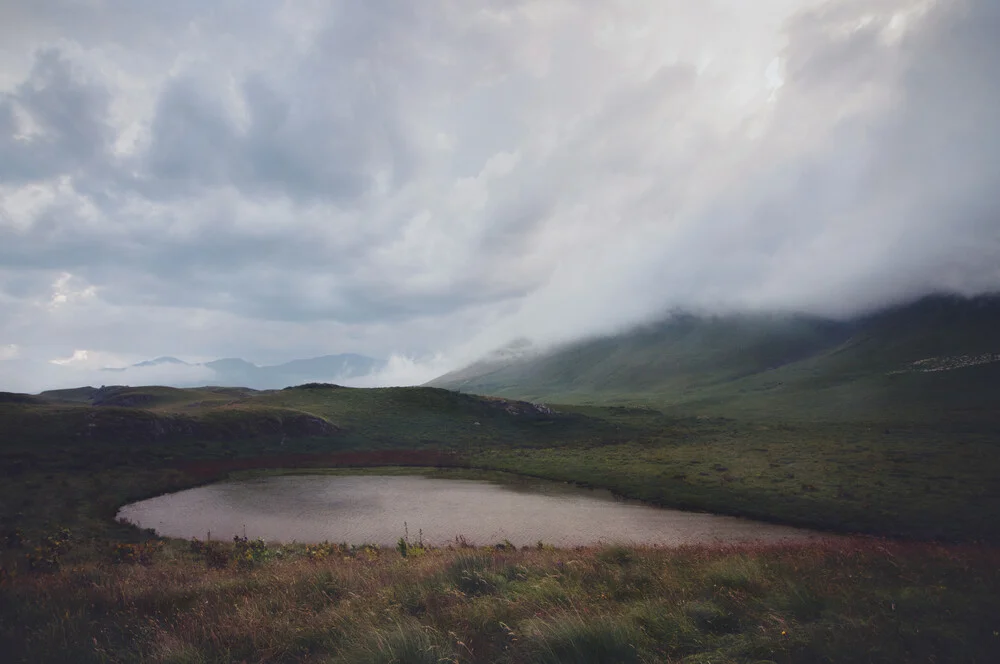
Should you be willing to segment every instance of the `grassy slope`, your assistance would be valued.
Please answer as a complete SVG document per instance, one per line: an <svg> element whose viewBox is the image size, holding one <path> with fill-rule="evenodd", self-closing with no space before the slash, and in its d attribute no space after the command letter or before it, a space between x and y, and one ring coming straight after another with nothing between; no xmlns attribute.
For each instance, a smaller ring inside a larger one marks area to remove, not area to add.
<svg viewBox="0 0 1000 664"><path fill-rule="evenodd" d="M960 423L878 423L756 422L671 416L646 408L560 407L556 416L539 413L531 407L430 388L314 388L252 393L236 400L206 400L206 391L136 388L121 395L158 394L160 399L146 408L73 404L0 404L0 421L6 434L0 446L4 467L44 486L43 475L132 468L152 472L187 459L227 459L265 455L403 449L444 450L458 454L456 462L606 487L625 495L658 504L708 510L851 532L880 532L920 538L1000 541L1000 462L991 425ZM12 484L8 497L11 505L32 502ZM330 429L320 435L310 435L313 421ZM67 488L65 499L77 503Z"/></svg>
<svg viewBox="0 0 1000 664"><path fill-rule="evenodd" d="M993 428L967 424L762 423L678 417L639 408L563 407L552 417L528 407L429 388L360 389L312 388L265 392L131 388L111 394L115 406L93 406L77 391L76 400L0 399L0 466L8 476L0 484L0 571L0 646L16 661L400 661L586 661L754 661L922 661L931 653L941 660L992 661L999 580L992 549L854 543L793 549L692 550L674 553L617 549L569 552L439 551L404 560L396 553L361 549L325 556L297 547L268 548L248 568L231 545L220 548L224 569L206 569L210 554L167 542L148 566L129 564L119 542L156 548L149 534L110 520L121 503L202 481L176 469L177 461L371 449L451 449L467 464L604 486L646 500L840 529L1000 542L1000 462ZM335 428L328 436L288 435L297 417L318 418ZM60 570L31 572L32 559L43 571L53 555ZM59 526L69 527L72 541L60 545Z"/></svg>
<svg viewBox="0 0 1000 664"><path fill-rule="evenodd" d="M441 386L483 393L529 393L534 395L597 396L660 395L693 390L739 378L804 358L846 338L846 331L840 326L810 319L785 317L730 317L705 319L683 316L663 323L642 327L624 335L581 342L551 354L514 362L483 375L474 375L455 381L446 376L432 382Z"/></svg>
<svg viewBox="0 0 1000 664"><path fill-rule="evenodd" d="M843 420L997 420L1000 401L1000 363L933 373L894 373L924 358L1000 353L1000 297L965 300L937 296L842 324L801 317L756 316L705 318L682 317L614 337L585 341L546 355L503 364L485 365L439 378L431 384L470 392L569 403L647 404L674 412L725 415L756 419Z"/></svg>

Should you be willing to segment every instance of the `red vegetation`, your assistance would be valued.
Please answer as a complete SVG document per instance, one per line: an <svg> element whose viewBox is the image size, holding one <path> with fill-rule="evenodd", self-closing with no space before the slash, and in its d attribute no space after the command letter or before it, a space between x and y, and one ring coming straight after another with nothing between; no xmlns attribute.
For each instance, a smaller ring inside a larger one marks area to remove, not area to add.
<svg viewBox="0 0 1000 664"><path fill-rule="evenodd" d="M178 469L198 478L206 479L239 470L282 468L393 466L460 467L467 465L456 453L433 450L400 450L361 451L330 453L296 454L276 455L242 458L185 461L178 464Z"/></svg>

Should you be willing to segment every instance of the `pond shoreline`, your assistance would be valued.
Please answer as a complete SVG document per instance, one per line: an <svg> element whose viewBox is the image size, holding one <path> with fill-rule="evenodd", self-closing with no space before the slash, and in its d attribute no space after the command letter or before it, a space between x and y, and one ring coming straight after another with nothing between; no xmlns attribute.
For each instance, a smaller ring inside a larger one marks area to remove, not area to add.
<svg viewBox="0 0 1000 664"><path fill-rule="evenodd" d="M365 472L386 469L412 470L412 474L419 474L423 471L466 471L492 473L525 479L559 482L586 489L608 491L617 498L653 507L702 514L742 518L772 525L810 530L834 537L839 536L865 537L904 542L927 542L956 543L936 538L907 537L899 533L887 532L873 532L838 527L821 519L786 518L772 513L727 506L711 509L695 503L649 500L607 484L599 484L549 474L525 472L474 460L467 455L450 450L397 448L380 450L268 455L237 458L183 460L170 465L191 480L172 484L168 491L143 492L131 495L115 508L115 514L126 504L223 481L245 472L271 475L318 471L348 472L353 470Z"/></svg>
<svg viewBox="0 0 1000 664"><path fill-rule="evenodd" d="M678 546L721 543L797 541L830 537L824 533L741 518L656 507L621 498L606 490L582 488L566 483L463 469L460 473L399 468L356 472L344 468L323 473L302 469L285 472L243 471L224 481L125 505L116 518L153 529L162 536L188 539L210 534L226 539L239 536L275 541L371 543L391 547L408 529L421 533L437 547L459 539L477 543L513 542L519 546L543 542L563 547L609 544Z"/></svg>

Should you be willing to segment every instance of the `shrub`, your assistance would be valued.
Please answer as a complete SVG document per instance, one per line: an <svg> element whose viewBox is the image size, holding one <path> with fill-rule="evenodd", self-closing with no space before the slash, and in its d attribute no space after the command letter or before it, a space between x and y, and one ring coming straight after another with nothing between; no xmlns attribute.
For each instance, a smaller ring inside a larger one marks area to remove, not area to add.
<svg viewBox="0 0 1000 664"><path fill-rule="evenodd" d="M334 555L346 555L351 550L346 544L338 545L325 541L318 544L309 544L304 547L304 555L311 560L316 561L320 561Z"/></svg>
<svg viewBox="0 0 1000 664"><path fill-rule="evenodd" d="M409 539L408 526L404 521L404 536L400 537L396 547L402 557L415 556L419 556L426 552L422 537L422 528L419 532L417 543L411 543Z"/></svg>
<svg viewBox="0 0 1000 664"><path fill-rule="evenodd" d="M67 549L72 537L70 531L65 528L60 528L55 531L43 537L38 545L26 555L26 560L30 571L37 572L54 572L59 570L61 566L61 556Z"/></svg>
<svg viewBox="0 0 1000 664"><path fill-rule="evenodd" d="M59 570L61 566L60 561L60 557L58 553L40 546L35 548L27 554L26 559L29 570L36 572L54 572Z"/></svg>
<svg viewBox="0 0 1000 664"><path fill-rule="evenodd" d="M234 536L233 540L234 544L232 557L234 562L239 569L246 571L272 560L275 556L275 551L268 548L264 540L260 538L251 540L246 537Z"/></svg>
<svg viewBox="0 0 1000 664"><path fill-rule="evenodd" d="M221 543L215 542L203 542L194 538L191 542L191 550L198 555L202 557L208 567L214 569L223 569L228 567L230 557L227 551L223 549Z"/></svg>

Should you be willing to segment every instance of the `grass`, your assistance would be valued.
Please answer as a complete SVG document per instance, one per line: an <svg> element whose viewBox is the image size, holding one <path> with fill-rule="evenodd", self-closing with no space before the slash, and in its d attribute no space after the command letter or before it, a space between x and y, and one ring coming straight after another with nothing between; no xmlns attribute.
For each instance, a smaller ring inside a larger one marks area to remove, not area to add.
<svg viewBox="0 0 1000 664"><path fill-rule="evenodd" d="M202 555L181 542L167 542L147 565L96 559L48 574L19 577L0 586L0 645L11 661L290 662L763 662L992 662L1000 651L996 603L1000 587L1000 555L993 549L850 540L833 543L756 547L609 550L593 548L570 550L429 550L422 556L404 558L391 549L358 549L314 559L299 545L271 545L271 559L253 567L208 567Z"/></svg>
<svg viewBox="0 0 1000 664"><path fill-rule="evenodd" d="M0 404L0 649L10 661L297 662L427 661L498 662L569 661L801 662L996 661L999 650L1000 461L994 428L970 421L792 422L670 416L650 408L573 406L552 414L519 404L424 388L362 390L316 386L271 392L136 388L116 393L115 405L95 406L93 392L77 391L27 399L7 394ZM454 467L432 471L453 478L481 469L576 482L659 504L749 516L847 532L865 532L940 543L853 539L800 546L658 549L616 547L578 550L472 548L395 550L358 546L160 541L152 533L112 521L121 504L226 476L294 466L413 465L430 461Z"/></svg>
<svg viewBox="0 0 1000 664"><path fill-rule="evenodd" d="M0 401L0 461L9 481L0 484L0 527L42 528L57 522L97 532L120 504L163 490L211 480L239 468L401 463L411 464L462 466L498 470L601 487L654 504L734 514L831 530L953 541L1000 542L1000 464L994 427L969 422L781 422L668 416L650 408L560 407L551 415L526 406L428 388L356 389L315 387L266 392L226 390L224 405L204 399L215 391L162 389L162 405L130 408L34 399ZM157 393L161 388L134 388L127 393ZM41 489L58 486L55 495Z"/></svg>
<svg viewBox="0 0 1000 664"><path fill-rule="evenodd" d="M862 532L913 538L997 542L1000 534L1000 461L994 432L900 425L869 426L845 423L769 425L724 420L696 421L669 420L659 425L649 425L647 436L622 442L557 444L549 446L494 447L477 450L471 457L477 466L610 488L623 495L656 504L727 513L846 532Z"/></svg>
<svg viewBox="0 0 1000 664"><path fill-rule="evenodd" d="M431 384L470 392L559 403L647 405L670 413L738 416L742 419L768 418L795 421L877 422L890 419L931 424L942 419L996 424L1000 362L945 371L924 372L912 370L933 357L932 365L956 368L966 363L961 358L997 355L996 331L1000 322L1000 297L992 295L975 298L932 296L847 321L834 321L799 315L680 315L605 337L587 339L519 359L480 363L434 380Z"/></svg>

